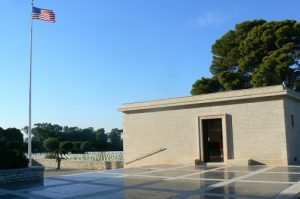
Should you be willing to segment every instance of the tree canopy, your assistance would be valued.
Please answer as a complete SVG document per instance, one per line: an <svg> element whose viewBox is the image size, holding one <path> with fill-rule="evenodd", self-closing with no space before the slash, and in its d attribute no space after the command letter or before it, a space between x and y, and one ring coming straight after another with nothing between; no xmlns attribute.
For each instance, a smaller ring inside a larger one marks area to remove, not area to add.
<svg viewBox="0 0 300 199"><path fill-rule="evenodd" d="M59 153L59 147L60 143L56 138L50 137L46 139L43 142L44 148L48 151L52 153Z"/></svg>
<svg viewBox="0 0 300 199"><path fill-rule="evenodd" d="M32 139L32 148L33 152L44 152L49 149L47 149L44 144L44 140L51 138L55 138L59 142L64 142L63 145L65 147L70 147L72 142L72 148L71 152L76 153L81 153L87 151L105 151L110 150L114 151L119 150L123 150L122 143L122 139L121 135L123 130L113 128L110 132L105 133L105 129L101 128L96 130L91 127L83 129L76 127L61 126L57 124L45 123L39 123L34 125L32 129L33 138ZM27 134L28 128L24 126L23 131ZM0 141L1 139L1 128L0 130Z"/></svg>
<svg viewBox="0 0 300 199"><path fill-rule="evenodd" d="M213 56L210 70L212 74L212 78L201 78L194 83L191 91L192 95L216 92L223 90L233 90L246 88L267 86L280 84L285 80L291 88L299 89L300 65L300 23L294 20L274 21L268 22L264 20L254 20L252 21L246 21L236 25L234 30L230 30L212 45L212 52Z"/></svg>
<svg viewBox="0 0 300 199"><path fill-rule="evenodd" d="M28 160L25 155L25 150L23 146L23 136L21 132L21 131L15 128L9 128L5 130L0 127L0 160L1 158L0 165L0 169L7 169L18 168L27 167L28 163Z"/></svg>
<svg viewBox="0 0 300 199"><path fill-rule="evenodd" d="M114 150L119 151L123 150L123 144L121 134L122 136L123 130L120 130L116 128L115 128L113 129L112 129L110 133L108 135L109 140L111 144L111 150Z"/></svg>

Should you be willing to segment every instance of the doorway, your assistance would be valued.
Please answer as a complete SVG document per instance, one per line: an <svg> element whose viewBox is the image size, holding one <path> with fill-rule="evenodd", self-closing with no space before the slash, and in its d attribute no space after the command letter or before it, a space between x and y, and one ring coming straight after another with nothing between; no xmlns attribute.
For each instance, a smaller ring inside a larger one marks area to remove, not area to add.
<svg viewBox="0 0 300 199"><path fill-rule="evenodd" d="M205 162L224 162L223 141L222 122L222 118L215 118L211 119L203 119L201 120L202 124L202 141L203 159L201 159Z"/></svg>

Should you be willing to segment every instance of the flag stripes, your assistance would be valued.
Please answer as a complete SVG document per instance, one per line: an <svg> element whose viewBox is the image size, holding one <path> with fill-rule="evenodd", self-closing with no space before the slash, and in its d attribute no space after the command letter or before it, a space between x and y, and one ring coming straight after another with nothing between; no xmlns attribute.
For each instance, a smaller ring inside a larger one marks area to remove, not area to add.
<svg viewBox="0 0 300 199"><path fill-rule="evenodd" d="M33 7L32 10L32 19L36 19L43 20L45 21L54 23L55 21L55 12L52 10L44 9Z"/></svg>

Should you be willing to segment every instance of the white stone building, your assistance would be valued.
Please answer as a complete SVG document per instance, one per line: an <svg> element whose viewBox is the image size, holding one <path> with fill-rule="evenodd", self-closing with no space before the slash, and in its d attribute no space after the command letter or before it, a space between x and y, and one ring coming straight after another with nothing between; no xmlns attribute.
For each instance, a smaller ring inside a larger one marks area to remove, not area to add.
<svg viewBox="0 0 300 199"><path fill-rule="evenodd" d="M226 164L247 164L255 162L264 164L277 165L300 164L300 93L278 86L266 87L191 96L150 101L144 102L123 104L118 110L123 112L124 138L124 149L125 167L139 166L157 164L193 164L197 158L203 163L216 162L222 162Z"/></svg>

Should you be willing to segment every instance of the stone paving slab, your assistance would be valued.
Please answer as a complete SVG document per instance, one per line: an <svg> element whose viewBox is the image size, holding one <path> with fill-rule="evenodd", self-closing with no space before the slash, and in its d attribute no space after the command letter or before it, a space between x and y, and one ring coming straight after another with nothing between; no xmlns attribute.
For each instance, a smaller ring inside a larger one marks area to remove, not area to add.
<svg viewBox="0 0 300 199"><path fill-rule="evenodd" d="M161 191L144 190L136 189L128 189L130 190L125 190L118 192L113 193L108 195L99 195L86 198L87 199L100 199L98 198L105 199L122 199L120 198L136 199L146 198L157 199L168 198L176 195L176 193L165 192Z"/></svg>
<svg viewBox="0 0 300 199"><path fill-rule="evenodd" d="M87 170L71 169L58 169L60 170L48 168L46 169L45 169L44 173L44 177L52 177L64 175L68 175L80 173L95 171L98 171L96 170Z"/></svg>
<svg viewBox="0 0 300 199"><path fill-rule="evenodd" d="M158 189L163 189L167 191L177 190L178 191L188 191L197 190L202 188L217 183L217 181L211 181L199 180L195 180L179 179L177 180L173 180L163 181L145 186L146 187L148 187Z"/></svg>
<svg viewBox="0 0 300 199"><path fill-rule="evenodd" d="M156 183L160 181L163 181L163 179L158 179L143 177L137 176L135 177L124 177L105 179L101 179L94 181L93 182L93 183L98 184L116 186L125 187L130 187L138 185L143 186L141 185L152 183Z"/></svg>
<svg viewBox="0 0 300 199"><path fill-rule="evenodd" d="M181 170L196 171L194 170L198 171L198 170L202 171L214 169L218 168L220 167L212 166L205 166L195 165L191 165L193 166L180 167L176 167L171 169L177 170Z"/></svg>
<svg viewBox="0 0 300 199"><path fill-rule="evenodd" d="M51 198L70 198L76 196L80 196L84 197L85 194L89 194L98 192L98 190L104 191L114 189L114 187L109 186L97 185L93 185L84 183L80 183L78 184L74 184L62 185L54 187L44 188L40 190L30 191L26 192L34 196L45 196Z"/></svg>
<svg viewBox="0 0 300 199"><path fill-rule="evenodd" d="M93 173L76 174L63 176L57 177L54 178L58 180L60 179L69 180L71 180L81 182L87 181L91 181L101 179L105 179L109 178L109 179L114 177L118 177L122 176L118 174L105 173L95 172L91 172Z"/></svg>
<svg viewBox="0 0 300 199"><path fill-rule="evenodd" d="M121 169L109 170L105 172L109 173L124 174L135 174L147 172L155 171L158 169L142 168L129 168L127 169Z"/></svg>
<svg viewBox="0 0 300 199"><path fill-rule="evenodd" d="M246 178L246 180L261 181L270 181L287 182L296 182L300 181L300 174L296 174L282 173L260 173L262 174L251 176L253 177Z"/></svg>
<svg viewBox="0 0 300 199"><path fill-rule="evenodd" d="M191 171L181 170L175 170L171 169L169 170L159 171L155 171L148 173L147 174L147 175L167 177L176 177L189 174L193 174L193 173L197 174L199 172L195 171Z"/></svg>
<svg viewBox="0 0 300 199"><path fill-rule="evenodd" d="M244 172L218 172L212 171L214 172L210 172L198 174L190 176L188 177L191 178L197 178L206 179L204 178L213 179L231 179L236 177L241 176L245 174Z"/></svg>
<svg viewBox="0 0 300 199"><path fill-rule="evenodd" d="M296 172L300 173L300 167L296 167L290 166L292 167L277 167L270 170L270 172Z"/></svg>
<svg viewBox="0 0 300 199"><path fill-rule="evenodd" d="M208 193L204 193L206 194L203 194L199 195L201 194L193 195L185 198L188 199L266 199L264 198L255 197L255 198L247 196L239 197L238 197L234 195L229 195L225 196L221 194L216 194Z"/></svg>
<svg viewBox="0 0 300 199"><path fill-rule="evenodd" d="M251 182L236 182L229 184L219 188L213 189L209 192L211 193L228 194L243 195L256 197L255 196L265 197L268 198L273 197L277 194L289 187L289 185L287 184L264 183Z"/></svg>
<svg viewBox="0 0 300 199"><path fill-rule="evenodd" d="M266 168L266 166L232 166L228 167L222 168L218 170L215 171L224 171L231 172L229 171L234 172L244 172L255 171L259 170L263 168Z"/></svg>
<svg viewBox="0 0 300 199"><path fill-rule="evenodd" d="M163 168L168 169L180 167L184 166L182 165L177 165L165 164L161 164L159 165L155 165L143 166L140 168L145 168L160 169L165 169Z"/></svg>
<svg viewBox="0 0 300 199"><path fill-rule="evenodd" d="M203 199L258 199L285 198L283 199L295 198L300 192L300 172L300 167L283 167L251 166L247 167L235 166L204 166L182 165L152 165L147 167L142 167L102 171L94 171L79 173L79 171L66 175L47 177L42 181L31 183L0 185L0 199L53 199L57 198L62 199L66 198L77 199L101 199L126 198L130 199L140 198L144 199L167 198L174 199L178 198Z"/></svg>

